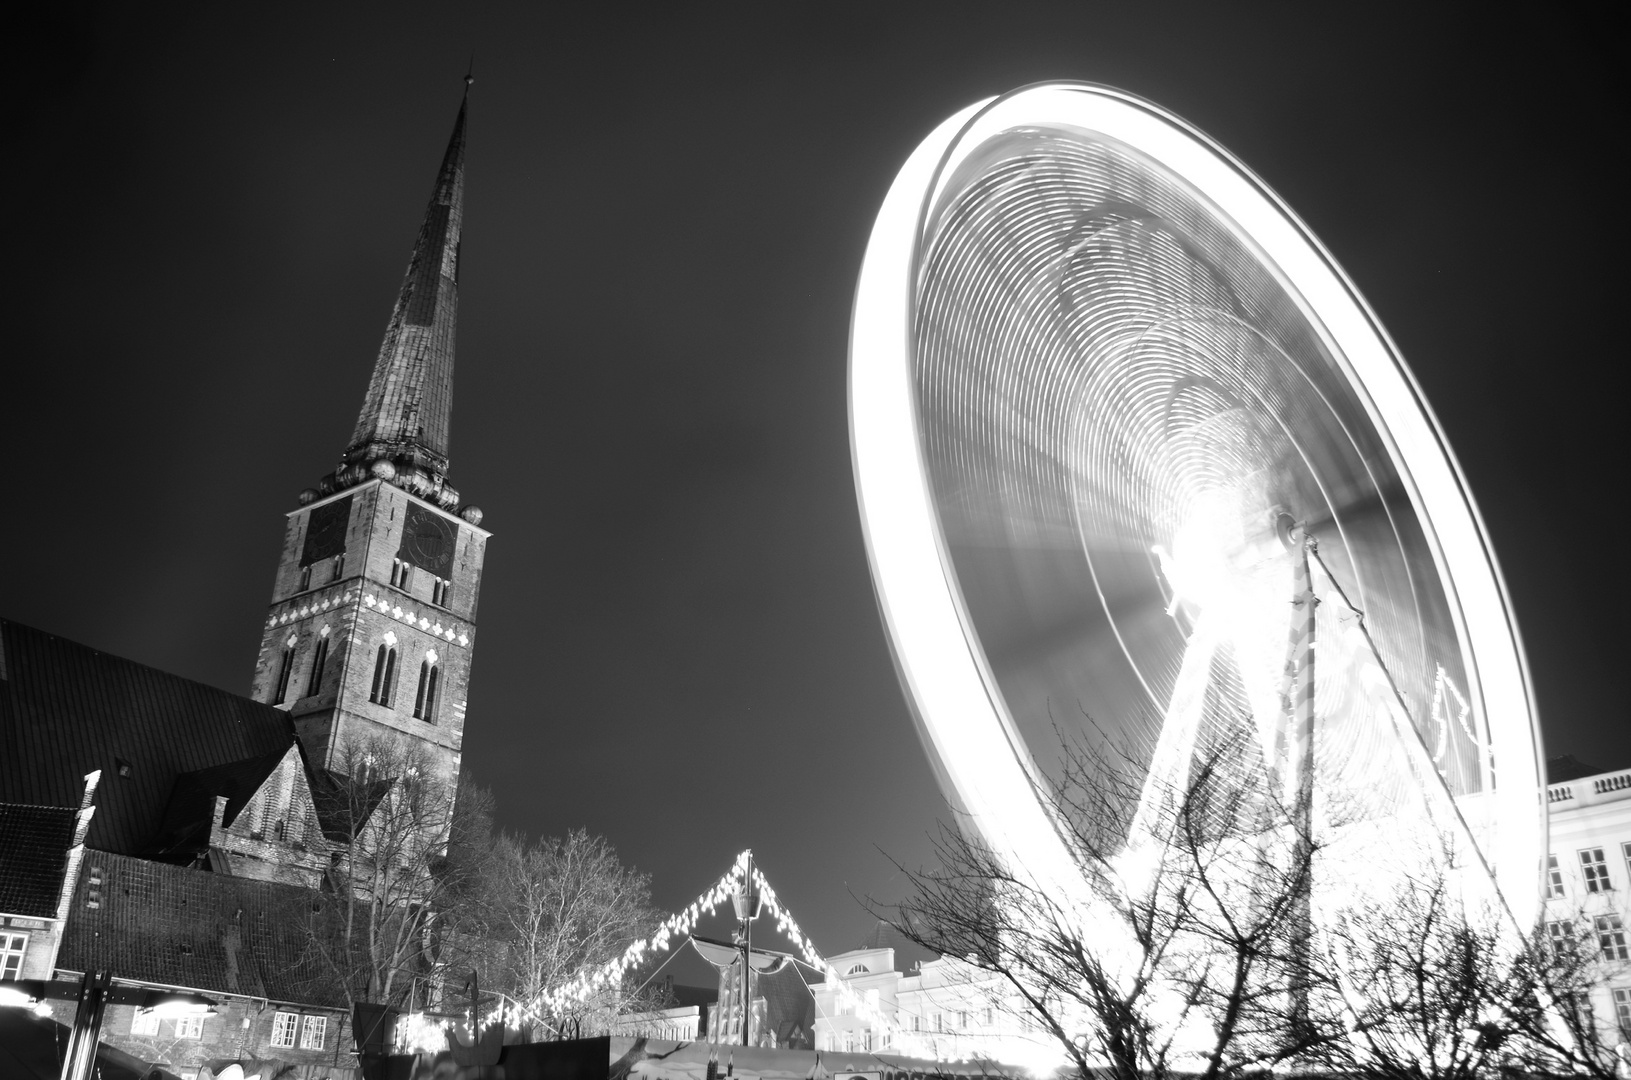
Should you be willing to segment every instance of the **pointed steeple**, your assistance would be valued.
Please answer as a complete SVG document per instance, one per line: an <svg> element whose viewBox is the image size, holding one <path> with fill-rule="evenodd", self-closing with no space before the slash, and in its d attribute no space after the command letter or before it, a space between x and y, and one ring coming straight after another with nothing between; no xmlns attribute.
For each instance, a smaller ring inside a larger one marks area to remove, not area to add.
<svg viewBox="0 0 1631 1080"><path fill-rule="evenodd" d="M406 275L382 342L356 428L338 469L320 485L325 491L340 490L376 475L450 509L458 504L458 494L446 485L454 367L458 272L463 205L466 113L470 80L466 76L466 90L407 269Z"/></svg>

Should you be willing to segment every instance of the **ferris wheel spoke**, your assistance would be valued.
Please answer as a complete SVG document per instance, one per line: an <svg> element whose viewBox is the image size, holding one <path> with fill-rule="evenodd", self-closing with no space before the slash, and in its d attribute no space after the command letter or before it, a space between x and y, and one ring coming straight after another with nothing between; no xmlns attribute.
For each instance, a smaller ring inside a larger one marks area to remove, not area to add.
<svg viewBox="0 0 1631 1080"><path fill-rule="evenodd" d="M1203 613L1187 641L1179 672L1164 715L1163 726L1145 778L1140 800L1128 836L1129 847L1139 847L1155 836L1164 810L1174 795L1181 793L1186 785L1210 678L1210 671L1219 640L1220 621Z"/></svg>

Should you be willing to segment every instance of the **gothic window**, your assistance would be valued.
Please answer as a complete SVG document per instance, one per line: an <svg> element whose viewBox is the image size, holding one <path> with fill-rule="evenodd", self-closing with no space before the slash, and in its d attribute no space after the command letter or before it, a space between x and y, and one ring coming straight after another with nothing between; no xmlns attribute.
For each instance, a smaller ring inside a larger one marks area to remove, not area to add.
<svg viewBox="0 0 1631 1080"><path fill-rule="evenodd" d="M301 567L298 591L304 591L310 588L311 582L311 565Z"/></svg>
<svg viewBox="0 0 1631 1080"><path fill-rule="evenodd" d="M326 626L319 638L314 654L306 690L306 696L312 696L318 694L321 689L321 685L329 649L329 639Z"/></svg>
<svg viewBox="0 0 1631 1080"><path fill-rule="evenodd" d="M439 668L438 659L434 651L426 654L421 666L413 713L414 718L430 723L435 723L436 703L439 679Z"/></svg>
<svg viewBox="0 0 1631 1080"><path fill-rule="evenodd" d="M393 564L390 584L394 587L407 592L411 587L413 566L401 558L393 559Z"/></svg>
<svg viewBox="0 0 1631 1080"><path fill-rule="evenodd" d="M370 695L370 702L390 707L395 687L397 654L394 639L381 644L377 650L376 662Z"/></svg>
<svg viewBox="0 0 1631 1080"><path fill-rule="evenodd" d="M335 557L332 564L333 568L331 581L337 581L341 579L344 573L345 559L344 553Z"/></svg>
<svg viewBox="0 0 1631 1080"><path fill-rule="evenodd" d="M278 677L271 704L281 704L286 700L287 692L293 665L294 649L292 645L288 645L282 650Z"/></svg>
<svg viewBox="0 0 1631 1080"><path fill-rule="evenodd" d="M449 606L451 594L451 582L437 577L433 580L432 597L432 602L438 606L445 607Z"/></svg>

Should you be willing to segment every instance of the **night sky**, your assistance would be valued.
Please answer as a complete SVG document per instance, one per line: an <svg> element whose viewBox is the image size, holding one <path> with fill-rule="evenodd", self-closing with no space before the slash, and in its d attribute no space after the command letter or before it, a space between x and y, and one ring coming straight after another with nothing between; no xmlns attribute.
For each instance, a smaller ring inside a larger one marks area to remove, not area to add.
<svg viewBox="0 0 1631 1080"><path fill-rule="evenodd" d="M581 826L608 836L670 908L687 902L748 846L826 952L852 948L871 922L854 896L899 894L888 854L917 866L943 809L895 679L869 581L851 478L844 376L851 295L873 215L905 155L944 117L976 99L1047 78L1100 81L1150 97L1210 132L1278 190L1353 276L1407 357L1472 483L1522 624L1549 751L1608 767L1631 764L1625 697L1631 599L1618 548L1626 524L1623 312L1625 225L1616 33L1579 18L1482 24L1437 8L1347 5L1362 16L1255 6L842 5L630 8L391 5L139 7L36 25L14 47L24 84L12 93L3 439L9 497L0 543L0 615L240 693L248 689L286 514L344 450L474 54L451 480L495 533L487 552L464 762L497 795L501 825L543 835Z"/></svg>

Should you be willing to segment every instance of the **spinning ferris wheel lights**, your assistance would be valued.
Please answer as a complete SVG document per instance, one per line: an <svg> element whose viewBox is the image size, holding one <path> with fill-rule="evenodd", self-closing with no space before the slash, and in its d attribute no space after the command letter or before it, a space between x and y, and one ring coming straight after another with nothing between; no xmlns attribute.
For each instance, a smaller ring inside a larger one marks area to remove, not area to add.
<svg viewBox="0 0 1631 1080"><path fill-rule="evenodd" d="M1185 775L1198 747L1247 735L1257 765L1312 791L1317 827L1337 827L1328 808L1342 804L1370 823L1351 835L1396 835L1424 821L1458 821L1520 919L1533 908L1544 821L1534 709L1510 608L1467 489L1410 374L1357 292L1313 236L1245 166L1175 116L1122 92L1074 83L1028 87L964 110L934 131L905 164L882 206L861 271L851 332L851 431L857 486L873 575L900 674L945 790L995 849L1044 880L1069 879L1072 859L1041 797L1069 739L1087 734L1085 717L1135 754L1146 801ZM1284 674L1299 635L1307 642L1305 744ZM1332 856L1323 879L1351 876Z"/></svg>

